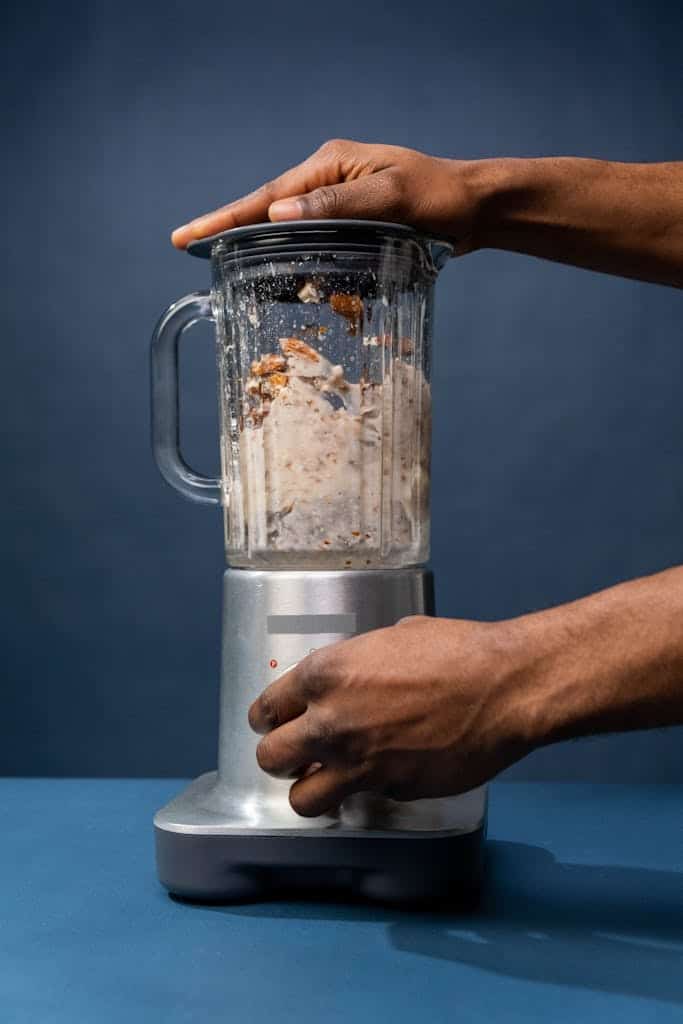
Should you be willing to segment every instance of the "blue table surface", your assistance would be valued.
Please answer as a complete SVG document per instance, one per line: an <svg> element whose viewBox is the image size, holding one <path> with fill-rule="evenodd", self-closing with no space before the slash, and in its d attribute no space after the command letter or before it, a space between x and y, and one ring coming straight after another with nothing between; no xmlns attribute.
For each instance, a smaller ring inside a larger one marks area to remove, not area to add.
<svg viewBox="0 0 683 1024"><path fill-rule="evenodd" d="M640 786L498 783L491 788L489 871L483 904L476 913L416 913L369 906L311 903L273 903L220 907L174 903L158 885L154 872L151 816L180 787L172 780L57 780L9 779L0 781L0 1020L5 1024L229 1022L330 1022L572 1021L683 1021L683 786Z"/></svg>

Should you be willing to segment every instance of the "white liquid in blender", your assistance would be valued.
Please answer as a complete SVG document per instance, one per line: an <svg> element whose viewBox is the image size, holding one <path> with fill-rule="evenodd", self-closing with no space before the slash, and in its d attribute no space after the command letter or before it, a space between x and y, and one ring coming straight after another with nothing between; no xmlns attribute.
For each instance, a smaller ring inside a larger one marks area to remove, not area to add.
<svg viewBox="0 0 683 1024"><path fill-rule="evenodd" d="M240 437L240 475L243 489L242 510L247 533L250 565L288 561L294 566L354 568L416 564L423 560L428 541L429 469L431 404L429 386L420 370L399 359L393 359L383 382L346 382L341 367L332 366L321 354L298 339L280 339L281 354L270 354L254 365L247 389L245 425Z"/></svg>

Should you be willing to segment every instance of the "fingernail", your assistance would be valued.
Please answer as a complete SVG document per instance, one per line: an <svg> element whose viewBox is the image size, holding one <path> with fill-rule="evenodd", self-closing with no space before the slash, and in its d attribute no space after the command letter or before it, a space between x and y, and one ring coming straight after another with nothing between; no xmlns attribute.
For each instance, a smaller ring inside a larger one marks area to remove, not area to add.
<svg viewBox="0 0 683 1024"><path fill-rule="evenodd" d="M299 219L303 217L303 207L300 201L296 199L285 199L276 201L269 207L268 214L271 220L280 220Z"/></svg>
<svg viewBox="0 0 683 1024"><path fill-rule="evenodd" d="M179 236L183 233L187 231L189 226L186 224L178 227L172 231L171 236L171 240L174 245L178 244Z"/></svg>

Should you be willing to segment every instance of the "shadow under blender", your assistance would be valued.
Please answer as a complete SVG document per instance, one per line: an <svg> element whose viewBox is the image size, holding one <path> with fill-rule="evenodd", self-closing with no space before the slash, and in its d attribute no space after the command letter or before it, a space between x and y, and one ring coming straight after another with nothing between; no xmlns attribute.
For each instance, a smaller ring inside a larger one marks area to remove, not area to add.
<svg viewBox="0 0 683 1024"><path fill-rule="evenodd" d="M486 874L481 900L476 910L456 906L428 912L392 909L361 901L335 903L333 894L318 892L294 903L279 900L251 905L210 905L216 912L239 916L377 922L385 925L390 944L397 950L444 961L475 967L496 975L683 1004L683 874L673 871L599 865L574 865L561 863L542 847L506 841L488 841Z"/></svg>

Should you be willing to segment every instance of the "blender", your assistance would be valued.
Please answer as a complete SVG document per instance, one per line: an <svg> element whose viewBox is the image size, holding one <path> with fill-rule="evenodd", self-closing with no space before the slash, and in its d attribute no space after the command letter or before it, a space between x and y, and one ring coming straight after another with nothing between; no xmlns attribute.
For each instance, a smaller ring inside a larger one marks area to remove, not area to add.
<svg viewBox="0 0 683 1024"><path fill-rule="evenodd" d="M486 822L486 787L455 797L398 802L374 793L358 793L319 818L300 818L289 805L289 782L265 775L256 762L257 737L249 728L246 711L264 688L316 648L392 624L411 614L434 614L433 577L428 569L431 424L430 356L434 281L452 251L449 244L425 238L407 226L364 221L327 220L261 224L233 229L190 245L189 253L211 261L212 291L191 294L168 307L152 339L153 448L158 468L171 485L195 502L222 507L227 565L223 579L222 658L217 771L202 775L154 816L158 878L173 895L196 900L250 900L302 887L346 889L358 896L405 903L473 897L478 887ZM186 328L204 318L215 323L219 382L221 478L212 480L190 469L179 448L178 344Z"/></svg>

